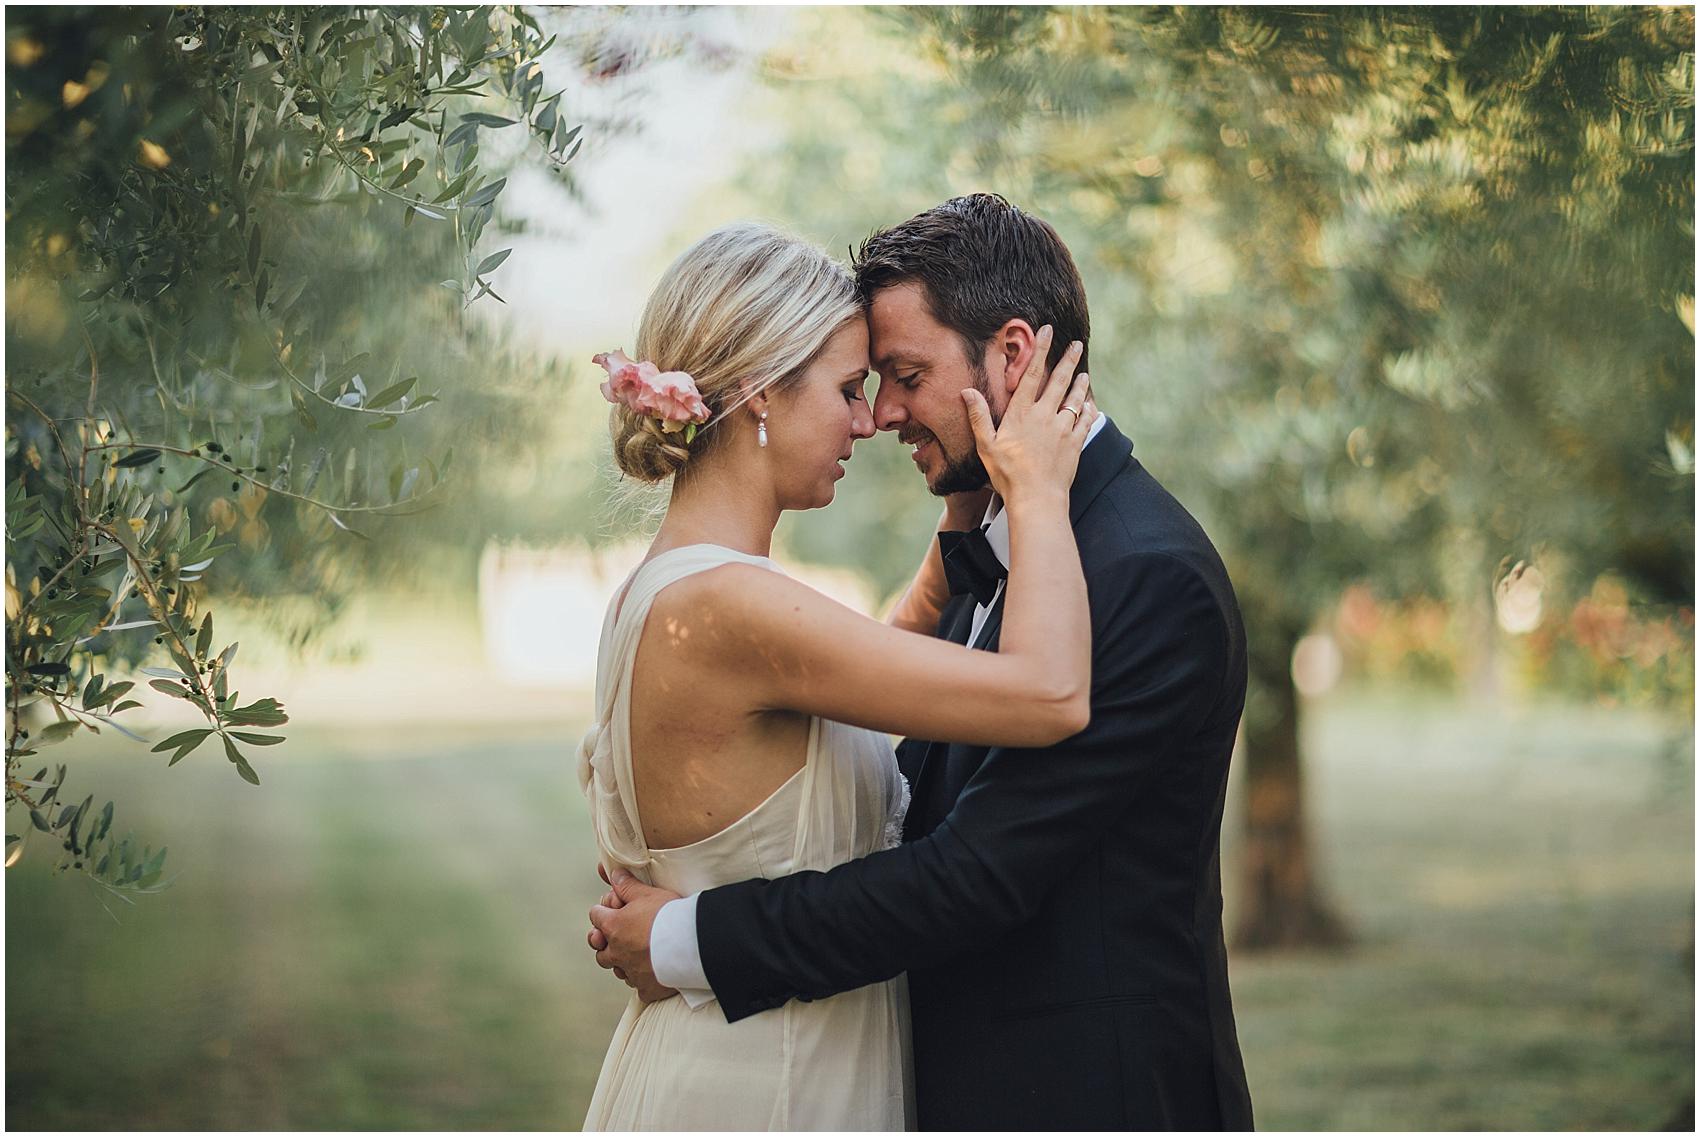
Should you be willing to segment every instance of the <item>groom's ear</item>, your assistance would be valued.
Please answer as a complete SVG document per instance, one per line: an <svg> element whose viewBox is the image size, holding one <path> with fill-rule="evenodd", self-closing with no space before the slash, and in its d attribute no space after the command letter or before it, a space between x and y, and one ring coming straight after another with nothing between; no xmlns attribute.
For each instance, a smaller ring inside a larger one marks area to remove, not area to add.
<svg viewBox="0 0 1700 1137"><path fill-rule="evenodd" d="M1017 318L1006 322L993 336L993 348L1003 371L1003 387L1006 398L1014 393L1027 370L1036 348L1036 337L1034 329L1024 320Z"/></svg>

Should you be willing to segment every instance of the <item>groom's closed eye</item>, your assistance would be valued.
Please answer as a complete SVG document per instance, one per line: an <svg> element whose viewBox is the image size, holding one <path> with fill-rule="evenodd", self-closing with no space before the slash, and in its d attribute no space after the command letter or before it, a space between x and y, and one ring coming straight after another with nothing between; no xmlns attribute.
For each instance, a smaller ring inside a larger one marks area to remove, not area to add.
<svg viewBox="0 0 1700 1137"><path fill-rule="evenodd" d="M892 357L888 357L875 362L875 372L882 381L887 379L907 389L912 389L925 369L911 361Z"/></svg>

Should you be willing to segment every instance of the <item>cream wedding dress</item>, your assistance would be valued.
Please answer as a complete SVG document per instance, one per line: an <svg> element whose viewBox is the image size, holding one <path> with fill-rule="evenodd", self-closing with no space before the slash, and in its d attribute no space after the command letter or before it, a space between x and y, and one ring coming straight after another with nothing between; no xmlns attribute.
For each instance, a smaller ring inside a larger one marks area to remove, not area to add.
<svg viewBox="0 0 1700 1137"><path fill-rule="evenodd" d="M809 1002L795 1002L729 1024L714 1000L694 1010L679 996L646 1006L633 997L614 1032L583 1127L588 1130L899 1130L906 1128L907 1006L900 979ZM749 813L713 836L672 850L644 846L633 780L629 729L633 664L648 612L660 590L689 575L734 562L780 571L771 560L712 545L695 545L663 552L640 567L610 605L599 647L596 699L597 719L581 746L579 773L603 863L682 894L755 877L774 878L802 870L823 870L897 843L909 793L886 735L817 718L811 720L804 766Z"/></svg>

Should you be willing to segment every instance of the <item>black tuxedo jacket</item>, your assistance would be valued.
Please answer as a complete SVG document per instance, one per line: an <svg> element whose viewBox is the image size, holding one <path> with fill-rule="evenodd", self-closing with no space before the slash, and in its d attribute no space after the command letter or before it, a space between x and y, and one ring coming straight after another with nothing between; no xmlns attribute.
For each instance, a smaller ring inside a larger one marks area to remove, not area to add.
<svg viewBox="0 0 1700 1137"><path fill-rule="evenodd" d="M1230 756L1246 691L1246 649L1240 615L1224 566L1199 524L1134 459L1127 439L1108 422L1083 453L1071 495L1071 516L1088 586L1093 638L1092 715L1087 729L1049 749L1023 749L905 741L898 754L914 793L903 845L835 868L711 889L698 899L697 928L704 970L728 1020L909 973L918 1117L922 1129L1250 1129L1252 1114L1230 1001L1222 927L1218 845ZM974 602L958 596L942 614L940 634L966 643ZM974 646L995 650L1002 616L1000 600Z"/></svg>

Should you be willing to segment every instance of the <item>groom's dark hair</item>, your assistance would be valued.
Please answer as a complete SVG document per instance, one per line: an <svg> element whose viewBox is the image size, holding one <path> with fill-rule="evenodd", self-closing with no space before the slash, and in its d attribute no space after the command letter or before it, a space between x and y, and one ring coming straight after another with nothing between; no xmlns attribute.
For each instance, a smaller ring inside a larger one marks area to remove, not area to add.
<svg viewBox="0 0 1700 1137"><path fill-rule="evenodd" d="M852 259L857 285L864 307L884 288L911 282L919 283L932 316L961 337L971 365L978 368L986 342L1010 319L1024 319L1036 330L1048 323L1055 329L1049 363L1054 365L1072 340L1089 343L1089 316L1084 287L1069 250L1050 224L1017 208L999 194L977 193L954 198L866 238ZM1077 369L1089 368L1084 349Z"/></svg>

